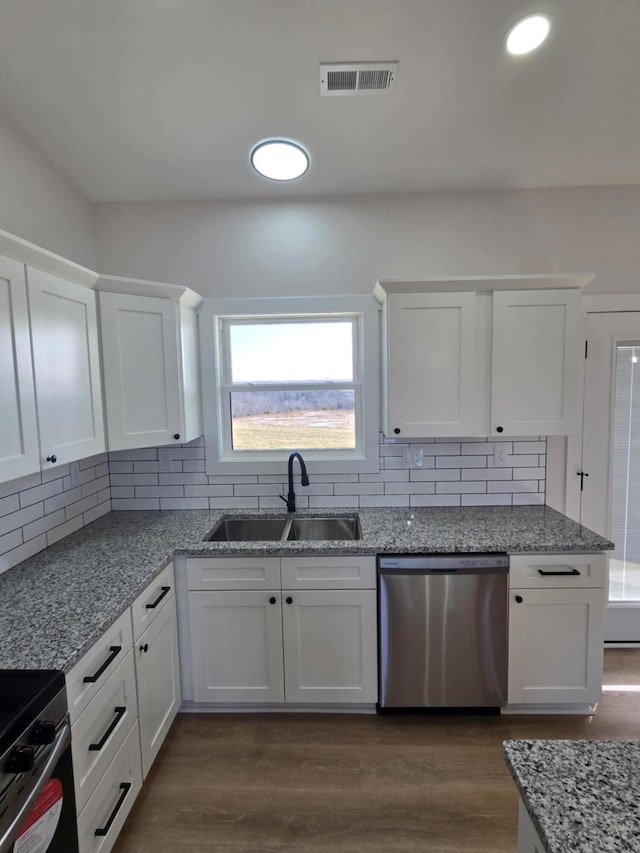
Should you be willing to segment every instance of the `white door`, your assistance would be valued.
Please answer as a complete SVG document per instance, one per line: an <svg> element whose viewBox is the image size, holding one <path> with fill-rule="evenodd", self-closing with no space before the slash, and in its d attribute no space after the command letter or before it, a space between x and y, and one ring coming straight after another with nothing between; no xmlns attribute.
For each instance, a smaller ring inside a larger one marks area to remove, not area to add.
<svg viewBox="0 0 640 853"><path fill-rule="evenodd" d="M476 435L480 431L478 397L479 360L476 345L477 307L475 293L465 292L393 294L388 297L387 431L390 436L411 437Z"/></svg>
<svg viewBox="0 0 640 853"><path fill-rule="evenodd" d="M529 435L556 435L574 433L579 429L580 386L583 350L582 322L579 290L540 290L536 291L495 291L493 297L491 436L501 433L508 436Z"/></svg>
<svg viewBox="0 0 640 853"><path fill-rule="evenodd" d="M24 265L0 256L0 409L2 421L0 448L0 483L40 470L35 400L32 367Z"/></svg>
<svg viewBox="0 0 640 853"><path fill-rule="evenodd" d="M282 702L284 698L284 683L282 653L281 591L242 591L189 592L189 600L194 700L198 702L218 702L247 703Z"/></svg>
<svg viewBox="0 0 640 853"><path fill-rule="evenodd" d="M376 606L374 590L283 590L283 616L285 692L287 702L374 703L377 699L376 637Z"/></svg>
<svg viewBox="0 0 640 853"><path fill-rule="evenodd" d="M610 557L609 593L605 624L605 642L640 642L640 311L588 314L587 332L588 348L585 377L584 419L581 473L569 471L568 476L577 475L582 481L580 520L585 526L611 539L616 546Z"/></svg>
<svg viewBox="0 0 640 853"><path fill-rule="evenodd" d="M510 704L555 704L570 703L591 704L601 699L602 663L602 590L587 588L562 589L558 588L542 589L510 589L509 626L509 655L508 700Z"/></svg>
<svg viewBox="0 0 640 853"><path fill-rule="evenodd" d="M34 368L42 467L66 463L105 451L95 294L92 290L37 269L26 267L30 308Z"/></svg>
<svg viewBox="0 0 640 853"><path fill-rule="evenodd" d="M166 299L105 292L99 294L100 307L108 441L110 451L114 450L170 444L183 438L183 424L178 342L178 320L176 303Z"/></svg>
<svg viewBox="0 0 640 853"><path fill-rule="evenodd" d="M137 643L136 656L136 665L143 778L147 776L150 768L178 711L181 702L176 607L175 596L171 596L156 615Z"/></svg>

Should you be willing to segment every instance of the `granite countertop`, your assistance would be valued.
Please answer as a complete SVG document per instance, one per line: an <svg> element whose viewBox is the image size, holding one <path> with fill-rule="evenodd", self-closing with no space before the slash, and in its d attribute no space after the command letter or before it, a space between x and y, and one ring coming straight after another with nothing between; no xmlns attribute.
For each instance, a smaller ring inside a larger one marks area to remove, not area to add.
<svg viewBox="0 0 640 853"><path fill-rule="evenodd" d="M203 541L223 515L283 515L275 511L218 512L205 510L112 512L20 564L0 576L0 668L52 668L68 670L134 600L176 553L191 555L229 555L358 554L475 551L593 553L611 548L613 544L548 507L435 508L405 509L390 508L304 511L298 515L360 515L362 539L355 541L223 543Z"/></svg>
<svg viewBox="0 0 640 853"><path fill-rule="evenodd" d="M535 828L548 853L632 853L640 850L640 786L638 782L638 768L640 764L640 741L546 740L511 740L504 743L505 757Z"/></svg>

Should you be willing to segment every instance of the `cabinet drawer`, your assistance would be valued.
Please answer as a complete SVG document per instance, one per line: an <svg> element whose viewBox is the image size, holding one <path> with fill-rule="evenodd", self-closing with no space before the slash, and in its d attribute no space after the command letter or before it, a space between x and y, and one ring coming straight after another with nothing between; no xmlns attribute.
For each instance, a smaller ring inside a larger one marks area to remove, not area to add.
<svg viewBox="0 0 640 853"><path fill-rule="evenodd" d="M165 601L175 593L175 587L173 563L169 563L135 601L132 606L133 636L136 643L158 612Z"/></svg>
<svg viewBox="0 0 640 853"><path fill-rule="evenodd" d="M607 556L601 553L593 554L539 554L515 555L510 557L510 588L573 588L578 587L605 588L607 580Z"/></svg>
<svg viewBox="0 0 640 853"><path fill-rule="evenodd" d="M281 558L282 588L288 589L376 589L376 575L375 556L301 556Z"/></svg>
<svg viewBox="0 0 640 853"><path fill-rule="evenodd" d="M76 809L80 812L121 745L137 717L137 697L133 653L131 649L74 724L72 731L72 748L76 802Z"/></svg>
<svg viewBox="0 0 640 853"><path fill-rule="evenodd" d="M204 558L187 558L187 577L189 590L201 590L280 589L280 558L240 557L209 557Z"/></svg>
<svg viewBox="0 0 640 853"><path fill-rule="evenodd" d="M80 853L109 853L142 786L140 749L138 725L135 723L78 818L78 836Z"/></svg>
<svg viewBox="0 0 640 853"><path fill-rule="evenodd" d="M71 722L75 721L107 680L110 675L124 658L132 646L132 629L130 609L128 608L82 658L66 676L67 695Z"/></svg>

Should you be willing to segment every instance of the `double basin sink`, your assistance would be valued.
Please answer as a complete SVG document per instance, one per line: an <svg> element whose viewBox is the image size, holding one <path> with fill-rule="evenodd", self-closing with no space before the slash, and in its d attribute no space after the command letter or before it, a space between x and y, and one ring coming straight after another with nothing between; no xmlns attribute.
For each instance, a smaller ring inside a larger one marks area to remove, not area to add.
<svg viewBox="0 0 640 853"><path fill-rule="evenodd" d="M288 541L357 540L361 538L361 530L358 516L341 517L301 516L256 517L252 516L228 516L222 518L210 534L206 537L208 541L235 542L258 541Z"/></svg>

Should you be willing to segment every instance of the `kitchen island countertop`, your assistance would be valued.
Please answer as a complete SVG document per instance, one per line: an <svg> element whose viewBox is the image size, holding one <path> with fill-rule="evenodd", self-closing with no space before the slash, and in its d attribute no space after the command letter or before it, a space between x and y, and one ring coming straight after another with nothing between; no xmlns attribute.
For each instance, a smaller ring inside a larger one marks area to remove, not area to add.
<svg viewBox="0 0 640 853"><path fill-rule="evenodd" d="M635 853L640 850L640 788L638 777L640 762L640 741L546 740L512 740L504 742L504 753L524 804L541 841L549 853Z"/></svg>
<svg viewBox="0 0 640 853"><path fill-rule="evenodd" d="M68 671L176 554L203 556L260 554L265 556L436 552L593 553L612 548L612 543L544 505L523 507L424 508L406 509L389 508L304 511L298 515L359 515L363 538L354 541L208 542L206 536L224 515L283 515L274 511L224 511L186 510L112 512L0 575L0 668L56 668Z"/></svg>

